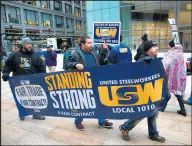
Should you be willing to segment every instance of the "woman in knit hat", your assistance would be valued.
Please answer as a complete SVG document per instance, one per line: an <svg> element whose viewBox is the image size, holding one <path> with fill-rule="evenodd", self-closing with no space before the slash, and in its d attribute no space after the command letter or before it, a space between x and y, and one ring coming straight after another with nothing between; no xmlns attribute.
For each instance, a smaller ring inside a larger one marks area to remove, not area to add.
<svg viewBox="0 0 192 146"><path fill-rule="evenodd" d="M144 48L144 44L147 40L148 42L148 36L149 35L145 34L141 37L141 40L142 44L138 47L137 52L137 53L134 58L135 62L136 61L140 58L143 53L145 53Z"/></svg>
<svg viewBox="0 0 192 146"><path fill-rule="evenodd" d="M170 92L174 94L176 96L179 103L180 107L181 110L178 110L177 113L182 115L185 116L187 115L186 110L184 106L183 95L185 91L186 85L186 67L185 65L183 51L182 46L175 46L173 39L171 42L170 40L168 47L169 49L167 53L165 53L165 54L162 61L164 65L166 73L167 73L168 87Z"/></svg>

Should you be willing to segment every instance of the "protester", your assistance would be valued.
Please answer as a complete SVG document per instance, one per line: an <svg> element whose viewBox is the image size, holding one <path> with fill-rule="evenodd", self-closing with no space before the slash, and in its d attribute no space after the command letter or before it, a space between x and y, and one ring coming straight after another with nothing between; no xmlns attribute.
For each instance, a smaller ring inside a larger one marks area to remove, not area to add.
<svg viewBox="0 0 192 146"><path fill-rule="evenodd" d="M57 64L57 53L54 51L52 49L50 45L48 45L47 48L47 52L45 53L46 59L46 65L48 66L49 72L55 72Z"/></svg>
<svg viewBox="0 0 192 146"><path fill-rule="evenodd" d="M148 36L149 35L145 34L141 37L141 41L142 43L139 47L138 46L137 53L134 57L135 62L136 61L140 58L143 53L145 53L144 48L144 44L147 40L148 42Z"/></svg>
<svg viewBox="0 0 192 146"><path fill-rule="evenodd" d="M157 57L158 49L156 42L152 41L147 41L144 45L144 49L145 53L141 55L141 57L136 61L139 62L143 62L150 63L151 60ZM159 136L159 134L157 130L156 120L158 116L158 110L153 116L149 117L148 118L148 127L149 135L148 137L152 140L154 140L162 143L165 142L166 139L163 137ZM129 136L129 131L133 129L142 119L139 119L135 120L130 120L126 121L123 125L120 125L119 128L120 129L122 138L127 141L130 139Z"/></svg>
<svg viewBox="0 0 192 146"><path fill-rule="evenodd" d="M7 59L3 72L2 71L3 75L2 77L3 81L7 81L9 78L10 71L11 72L13 72L13 76L27 75L31 74L46 73L46 69L43 62L41 58L35 55L34 51L32 48L31 39L27 37L23 37L25 38L22 38L22 46L19 51L16 52ZM43 115L37 114L32 116L35 119L44 120L45 118ZM19 115L20 119L23 120L24 120L25 117L21 115Z"/></svg>
<svg viewBox="0 0 192 146"><path fill-rule="evenodd" d="M125 63L132 62L132 55L131 51L129 47L122 43L122 36L120 36L120 45L116 46L115 45L112 49L111 47L111 50L108 56L108 61L113 64L121 63Z"/></svg>
<svg viewBox="0 0 192 146"><path fill-rule="evenodd" d="M63 58L63 68L64 70L68 70L68 64L67 66L69 58L69 57L71 54L70 50L69 49L69 45L65 45L63 51L64 49Z"/></svg>
<svg viewBox="0 0 192 146"><path fill-rule="evenodd" d="M90 37L88 36L84 36L80 39L80 43L76 48L75 52L71 54L69 58L68 67L71 69L83 70L85 67L89 67L102 65L102 63L101 63L103 59L100 59L96 53L92 50L92 41ZM112 123L105 119L99 119L98 122L99 126L105 128L111 128L113 124L114 123ZM80 130L84 130L84 126L82 124L83 118L76 118L74 124L75 124L77 129Z"/></svg>
<svg viewBox="0 0 192 146"><path fill-rule="evenodd" d="M7 57L7 53L5 49L6 48L1 47L1 61L4 62L6 61Z"/></svg>
<svg viewBox="0 0 192 146"><path fill-rule="evenodd" d="M2 70L4 66L7 59L7 51L6 53L5 48L1 47L1 51L0 49L1 53L1 68Z"/></svg>
<svg viewBox="0 0 192 146"><path fill-rule="evenodd" d="M108 60L106 54L108 55L110 51L109 48L109 46L105 43L104 43L100 45L99 49L99 53L100 57L104 60L100 60L102 61L102 65L104 65L108 64Z"/></svg>
<svg viewBox="0 0 192 146"><path fill-rule="evenodd" d="M170 41L168 46L169 50L165 54L162 61L164 65L167 75L168 85L169 91L175 95L176 96L180 106L180 110L177 111L177 113L183 115L183 116L187 116L186 110L184 104L183 95L185 91L186 85L186 67L185 65L183 52L181 46L175 46L173 39L172 41ZM164 111L167 105L168 104L166 104L163 110ZM168 103L168 100L167 101Z"/></svg>
<svg viewBox="0 0 192 146"><path fill-rule="evenodd" d="M12 56L14 53L15 52L17 51L15 46L12 46L10 55L8 56Z"/></svg>

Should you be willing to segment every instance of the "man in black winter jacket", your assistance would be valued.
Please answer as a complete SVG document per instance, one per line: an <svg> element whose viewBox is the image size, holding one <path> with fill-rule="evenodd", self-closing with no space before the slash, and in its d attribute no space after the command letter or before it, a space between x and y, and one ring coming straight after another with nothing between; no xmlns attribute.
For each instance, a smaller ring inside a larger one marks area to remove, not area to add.
<svg viewBox="0 0 192 146"><path fill-rule="evenodd" d="M158 50L156 42L152 41L147 41L144 46L144 50L145 52L138 60L138 62L143 62L150 63L151 60L157 57ZM163 143L167 140L164 137L160 136L157 130L156 120L158 116L158 112L156 112L153 116L149 117L148 118L148 127L149 135L148 137L152 140L158 141L159 142ZM142 119L138 119L136 120L130 120L126 121L123 125L120 125L119 130L120 128L122 138L127 141L129 140L129 131L133 129Z"/></svg>
<svg viewBox="0 0 192 146"><path fill-rule="evenodd" d="M70 55L68 63L68 68L71 69L83 70L85 68L83 67L87 67L103 65L105 64L105 59L107 55L107 53L104 57L103 55L99 57L92 49L92 41L90 37L89 36L85 36L80 39L80 43L77 47L74 53ZM107 128L111 128L113 124L114 123L112 123L105 119L98 119L99 128L100 127ZM75 125L77 129L82 131L84 130L84 126L82 124L83 118L76 118L75 121Z"/></svg>
<svg viewBox="0 0 192 146"><path fill-rule="evenodd" d="M141 55L145 53L144 49L144 45L147 40L148 42L148 36L149 35L145 34L141 37L141 41L143 43L138 47L137 52L138 53L134 56L134 60L137 61L141 56Z"/></svg>
<svg viewBox="0 0 192 146"><path fill-rule="evenodd" d="M46 73L46 68L41 58L35 55L35 53L32 48L31 39L27 37L26 37L22 39L22 46L19 51L15 52L13 55L9 56L5 64L4 70L2 71L3 75L2 77L3 81L7 81L9 78L10 71L11 72L13 72L13 76L27 75L31 74ZM34 120L35 119L43 120L46 118L42 115L33 115ZM19 115L20 119L23 120L25 118Z"/></svg>

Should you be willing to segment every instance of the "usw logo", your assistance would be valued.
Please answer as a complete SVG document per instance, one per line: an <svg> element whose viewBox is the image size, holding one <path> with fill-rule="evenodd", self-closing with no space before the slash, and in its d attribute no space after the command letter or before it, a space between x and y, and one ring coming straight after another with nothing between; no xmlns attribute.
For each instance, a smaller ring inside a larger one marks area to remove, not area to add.
<svg viewBox="0 0 192 146"><path fill-rule="evenodd" d="M161 100L162 96L162 94L163 82L164 78L160 78L154 82L154 87L152 83L153 82L145 83L143 89L142 86L140 84L136 85L115 86L111 86L110 90L107 86L102 86L98 87L98 90L101 103L106 106L135 106L148 104L150 98L152 102L155 102Z"/></svg>
<svg viewBox="0 0 192 146"><path fill-rule="evenodd" d="M115 37L117 32L117 29L96 29L96 36L99 37L104 36L111 37L109 36Z"/></svg>

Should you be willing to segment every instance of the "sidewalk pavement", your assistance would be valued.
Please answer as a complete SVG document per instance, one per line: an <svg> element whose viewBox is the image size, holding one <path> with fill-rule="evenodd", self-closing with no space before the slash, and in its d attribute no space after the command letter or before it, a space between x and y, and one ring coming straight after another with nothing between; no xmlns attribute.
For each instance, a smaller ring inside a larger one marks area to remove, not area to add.
<svg viewBox="0 0 192 146"><path fill-rule="evenodd" d="M31 116L27 116L24 121L20 121L18 115L18 111L15 104L8 82L4 82L1 80L1 133L1 144L4 145L69 145L142 145L191 145L191 106L185 105L188 114L186 118L182 116L177 114L176 112L179 108L178 102L175 97L172 97L169 102L167 108L164 112L160 112L157 120L157 124L158 130L161 136L163 136L168 140L164 143L159 143L155 141L151 141L148 137L148 131L147 120L146 118L137 125L130 133L130 141L126 141L122 140L119 129L119 125L125 122L127 120L111 120L114 124L114 129L106 129L98 128L96 119L84 119L83 123L85 127L85 131L84 132L76 130L74 124L74 118L52 117L46 117L46 121L33 120ZM57 70L62 68L60 61ZM191 85L188 81L187 86L188 88L189 84L191 88ZM61 59L61 55L57 60Z"/></svg>

